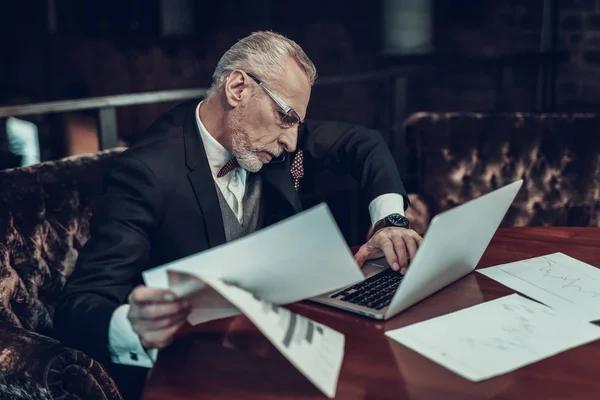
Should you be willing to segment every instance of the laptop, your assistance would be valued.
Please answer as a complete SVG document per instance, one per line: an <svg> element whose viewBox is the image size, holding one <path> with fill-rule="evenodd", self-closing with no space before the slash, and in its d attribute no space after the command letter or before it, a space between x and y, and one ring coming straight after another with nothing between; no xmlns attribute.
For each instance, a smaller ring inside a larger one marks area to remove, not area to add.
<svg viewBox="0 0 600 400"><path fill-rule="evenodd" d="M353 285L309 299L315 302L381 320L387 320L473 271L477 265L523 183L520 179L515 182L435 216L432 220L421 244L405 275L391 269L384 257L366 262L362 268L366 280Z"/></svg>

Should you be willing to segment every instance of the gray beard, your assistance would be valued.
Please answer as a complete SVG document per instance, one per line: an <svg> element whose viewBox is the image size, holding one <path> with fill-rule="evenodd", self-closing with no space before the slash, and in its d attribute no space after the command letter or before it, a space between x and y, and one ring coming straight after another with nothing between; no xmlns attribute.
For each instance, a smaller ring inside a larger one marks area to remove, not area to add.
<svg viewBox="0 0 600 400"><path fill-rule="evenodd" d="M233 155L237 160L240 166L249 172L256 173L262 168L263 164L262 162L250 148L249 140L241 130L234 129L232 132L232 149Z"/></svg>

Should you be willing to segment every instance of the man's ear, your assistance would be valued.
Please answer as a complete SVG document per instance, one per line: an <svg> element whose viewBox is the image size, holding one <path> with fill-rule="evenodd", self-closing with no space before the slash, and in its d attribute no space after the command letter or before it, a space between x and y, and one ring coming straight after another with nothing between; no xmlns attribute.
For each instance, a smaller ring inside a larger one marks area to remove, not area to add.
<svg viewBox="0 0 600 400"><path fill-rule="evenodd" d="M230 73L226 80L224 87L226 100L229 106L233 108L237 107L242 100L243 96L250 90L248 86L248 77L242 72L238 70L234 70L234 71Z"/></svg>

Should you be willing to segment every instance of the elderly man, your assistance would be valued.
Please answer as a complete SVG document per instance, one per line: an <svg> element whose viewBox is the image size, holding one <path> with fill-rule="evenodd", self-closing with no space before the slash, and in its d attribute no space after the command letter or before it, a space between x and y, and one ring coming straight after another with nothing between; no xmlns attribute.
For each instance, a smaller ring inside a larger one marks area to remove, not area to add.
<svg viewBox="0 0 600 400"><path fill-rule="evenodd" d="M144 287L141 274L144 270L199 252L238 238L288 217L302 210L297 191L301 184L303 162L311 161L318 168L351 174L359 181L361 193L367 201L375 233L356 255L358 265L370 258L385 255L396 270L407 268L407 256L413 256L422 238L411 229L403 216L408 200L391 154L377 132L357 126L304 120L316 74L315 66L295 42L272 32L257 32L239 41L222 56L213 75L214 82L204 100L179 105L157 119L138 142L116 158L106 173L105 190L91 222L91 237L82 250L55 312L55 325L58 335L65 344L82 350L106 365L115 377L118 365L151 367L157 350L168 345L190 311L190 305L167 291Z"/></svg>

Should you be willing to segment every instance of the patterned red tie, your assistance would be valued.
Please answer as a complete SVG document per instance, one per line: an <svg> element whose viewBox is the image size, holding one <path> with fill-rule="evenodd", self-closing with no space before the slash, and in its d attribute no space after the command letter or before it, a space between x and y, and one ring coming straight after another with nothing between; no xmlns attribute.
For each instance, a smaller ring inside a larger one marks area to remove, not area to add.
<svg viewBox="0 0 600 400"><path fill-rule="evenodd" d="M223 177L236 168L239 167L239 163L235 157L233 157L221 168L222 169L218 172L217 177Z"/></svg>

